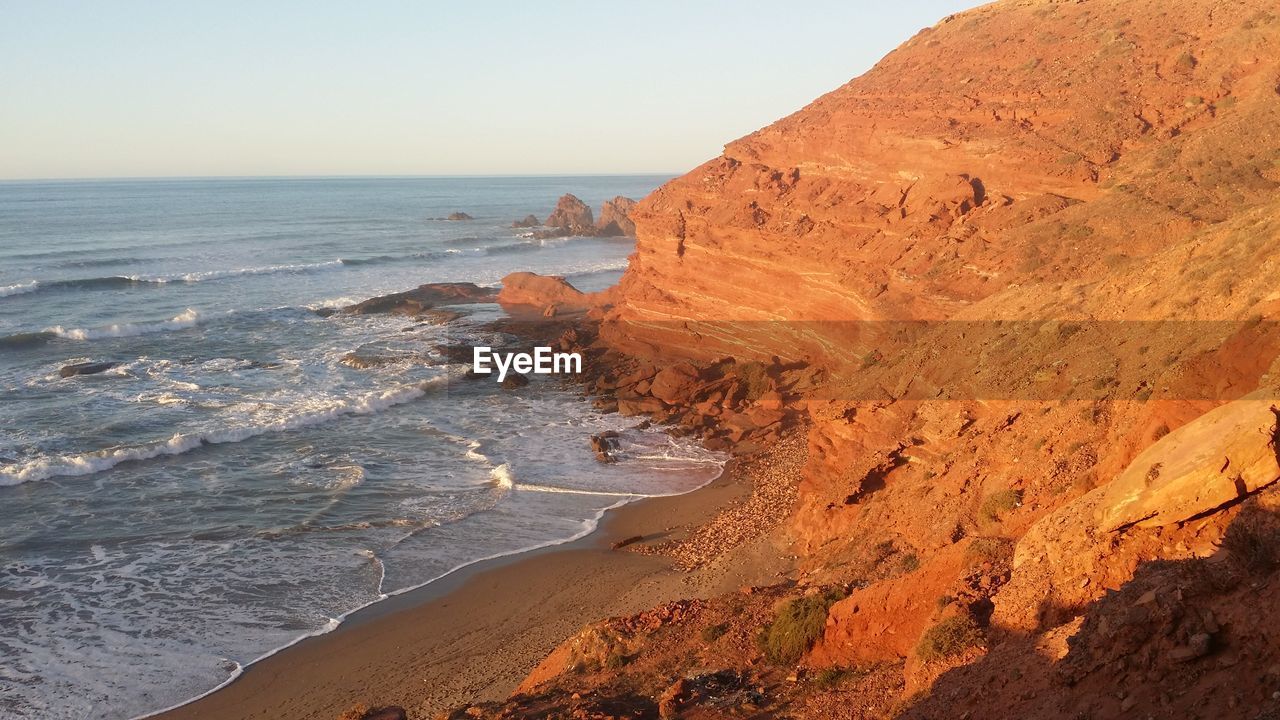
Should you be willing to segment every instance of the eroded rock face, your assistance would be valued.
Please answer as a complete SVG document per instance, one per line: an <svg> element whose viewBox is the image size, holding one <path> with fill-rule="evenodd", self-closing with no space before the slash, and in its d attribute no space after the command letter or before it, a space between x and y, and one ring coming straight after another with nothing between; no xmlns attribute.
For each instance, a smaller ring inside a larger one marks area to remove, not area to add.
<svg viewBox="0 0 1280 720"><path fill-rule="evenodd" d="M555 209L547 218L543 224L550 228L562 230L572 234L584 234L588 235L594 232L594 219L591 209L582 200L571 194L565 194L559 200Z"/></svg>
<svg viewBox="0 0 1280 720"><path fill-rule="evenodd" d="M866 73L793 114L726 147L724 154L657 190L634 209L638 243L608 337L620 347L658 344L708 359L745 350L723 337L680 327L683 319L761 321L744 347L788 358L811 356L839 362L848 345L794 326L797 321L949 318L966 306L1021 284L1095 278L1114 272L1119 256L1137 259L1165 249L1208 220L1218 221L1266 200L1280 178L1270 159L1280 140L1267 135L1261 154L1233 140L1277 122L1275 26L1250 19L1264 10L1258 0L1223 9L1209 0L1195 0L1170 8L1154 0L1106 0L1086 4L1001 2L956 15L922 31ZM1208 161L1236 169L1211 180L1193 167ZM1197 27L1197 41L1170 41L1178 27ZM1255 169L1268 179L1253 183Z"/></svg>
<svg viewBox="0 0 1280 720"><path fill-rule="evenodd" d="M611 200L605 201L602 205L597 225L597 234L604 237L612 237L619 236L634 237L636 233L636 227L630 216L636 204L635 200L622 196L617 196Z"/></svg>
<svg viewBox="0 0 1280 720"><path fill-rule="evenodd" d="M1159 526L1184 521L1240 499L1280 479L1280 450L1277 446L1277 421L1280 411L1272 400L1240 400L1215 409L1167 435L1141 453L1124 472L1107 486L1101 500L1101 528L1112 531L1132 525Z"/></svg>

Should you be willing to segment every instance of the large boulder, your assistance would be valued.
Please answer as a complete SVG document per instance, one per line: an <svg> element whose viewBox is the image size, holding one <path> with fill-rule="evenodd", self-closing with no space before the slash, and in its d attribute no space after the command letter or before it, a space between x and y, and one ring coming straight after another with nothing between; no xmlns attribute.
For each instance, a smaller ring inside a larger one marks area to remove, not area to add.
<svg viewBox="0 0 1280 720"><path fill-rule="evenodd" d="M655 375L649 389L650 394L670 405L680 404L688 401L692 396L694 391L703 383L696 367L688 363L677 363L664 368Z"/></svg>
<svg viewBox="0 0 1280 720"><path fill-rule="evenodd" d="M1280 479L1277 439L1279 410L1270 400L1245 399L1226 404L1169 433L1136 457L1122 473L1105 488L1099 505L1102 529L1113 530L1133 525L1151 527L1180 522L1216 509Z"/></svg>
<svg viewBox="0 0 1280 720"><path fill-rule="evenodd" d="M587 308L590 304L588 295L574 287L561 276L545 276L527 272L517 272L508 275L502 279L502 289L497 297L497 301L504 306L519 305L541 308L554 307L560 310L579 310Z"/></svg>
<svg viewBox="0 0 1280 720"><path fill-rule="evenodd" d="M634 237L636 233L635 224L629 217L636 204L635 200L622 196L617 196L611 200L606 200L602 205L597 225L597 234L603 237L615 237L619 236Z"/></svg>
<svg viewBox="0 0 1280 720"><path fill-rule="evenodd" d="M589 235L594 233L595 227L593 214L589 206L572 194L565 194L559 200L556 207L543 224L548 227L564 231L570 234L578 234Z"/></svg>

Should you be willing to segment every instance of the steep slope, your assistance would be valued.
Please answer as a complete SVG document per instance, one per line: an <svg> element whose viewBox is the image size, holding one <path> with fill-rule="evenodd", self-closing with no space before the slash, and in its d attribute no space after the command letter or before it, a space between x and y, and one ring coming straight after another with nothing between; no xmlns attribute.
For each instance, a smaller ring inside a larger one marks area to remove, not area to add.
<svg viewBox="0 0 1280 720"><path fill-rule="evenodd" d="M723 155L655 192L636 209L639 245L622 285L624 298L609 319L626 325L609 335L619 345L635 348L646 339L702 357L754 349L830 362L836 353L816 340L794 345L795 321L949 318L962 307L1016 284L1096 277L1133 258L1142 258L1272 195L1277 179L1276 25L1269 2L1102 0L1080 2L1001 2L945 19L895 50L868 73L761 131L729 144ZM764 321L768 325L720 342L690 339L683 322Z"/></svg>
<svg viewBox="0 0 1280 720"><path fill-rule="evenodd" d="M628 646L648 672L543 678L545 691L585 697L697 697L700 682L728 697L765 687L768 703L740 717L952 717L959 701L976 717L1271 717L1280 688L1280 656L1271 637L1280 557L1280 474L1273 403L1280 407L1280 262L1280 12L1270 0L1005 0L950 17L918 34L866 74L763 130L729 144L722 156L659 189L636 207L637 251L601 317L599 353L613 364L591 385L604 406L655 416L738 452L758 451L786 432L806 433L809 452L786 535L797 560L796 586L718 600L720 610L746 608L730 654L709 659L699 622L676 623ZM798 657L770 656L769 630L800 607L819 619ZM720 717L691 699L670 717Z"/></svg>

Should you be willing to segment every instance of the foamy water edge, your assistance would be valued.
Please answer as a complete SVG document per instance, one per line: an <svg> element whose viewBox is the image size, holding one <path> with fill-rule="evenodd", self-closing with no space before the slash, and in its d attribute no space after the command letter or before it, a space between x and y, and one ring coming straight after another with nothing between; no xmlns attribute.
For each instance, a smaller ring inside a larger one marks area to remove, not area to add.
<svg viewBox="0 0 1280 720"><path fill-rule="evenodd" d="M422 589L457 572L478 564L507 557L512 557L551 547L568 544L589 536L597 530L601 521L608 512L640 500L686 495L701 490L723 477L728 459L718 460L720 471L703 483L686 491L646 495L629 494L613 504L601 509L591 518L583 522L583 530L563 539L551 540L526 547L490 555L462 563L421 583L387 593L382 592L381 584L385 581L385 571L381 577L378 597L329 620L325 627L305 634L244 664L235 661L236 668L227 679L204 693L162 709L135 716L129 720L145 720L196 702L213 694L233 683L249 668L306 640L328 634L339 628L349 617L391 598ZM511 475L508 464L502 463L491 470L496 485L511 491L549 491L541 486L522 487ZM582 494L600 495L608 493L586 492ZM573 492L577 491L555 489L554 492ZM498 472L505 467L506 472Z"/></svg>

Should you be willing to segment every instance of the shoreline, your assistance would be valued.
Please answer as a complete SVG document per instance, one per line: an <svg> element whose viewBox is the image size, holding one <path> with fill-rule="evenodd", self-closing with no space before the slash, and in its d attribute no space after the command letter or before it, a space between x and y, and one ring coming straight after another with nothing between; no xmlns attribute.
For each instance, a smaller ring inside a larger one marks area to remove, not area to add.
<svg viewBox="0 0 1280 720"><path fill-rule="evenodd" d="M332 630L304 637L245 666L235 677L190 701L140 717L158 720L288 718L330 720L354 705L402 705L413 718L426 718L463 702L504 699L535 666L560 643L588 623L699 593L689 586L700 579L706 591L718 592L738 587L746 577L697 578L676 568L672 557L612 549L616 541L643 535L637 548L678 538L711 520L721 510L752 491L736 459L729 460L715 480L681 495L642 498L604 510L594 529L577 538L469 563L415 588L393 594L346 614ZM754 577L774 568L734 567L736 573Z"/></svg>

